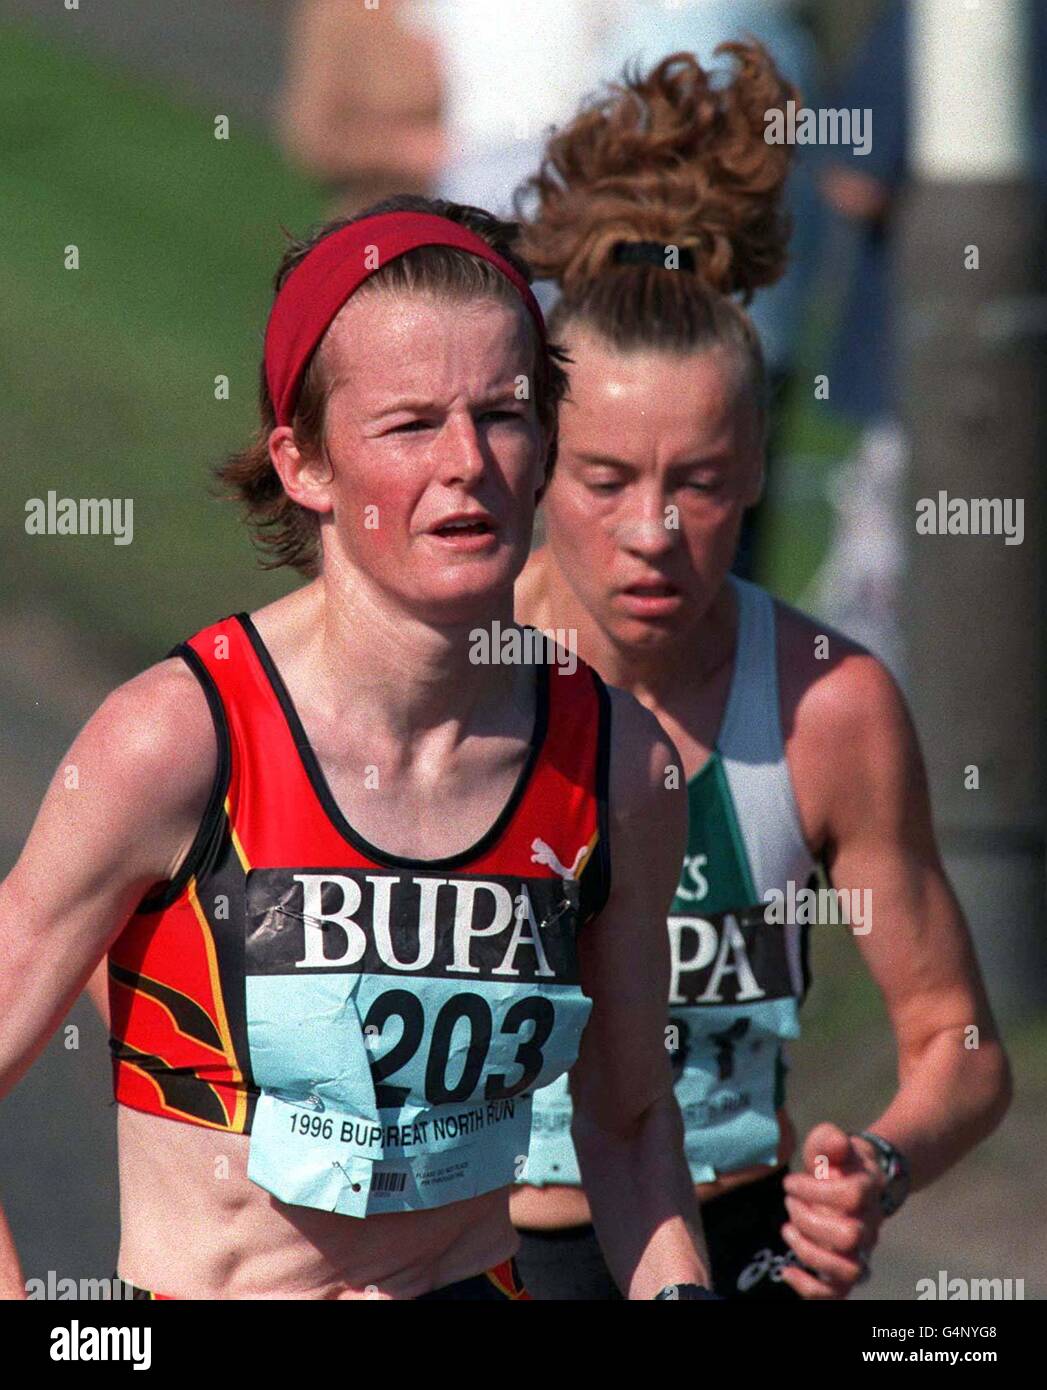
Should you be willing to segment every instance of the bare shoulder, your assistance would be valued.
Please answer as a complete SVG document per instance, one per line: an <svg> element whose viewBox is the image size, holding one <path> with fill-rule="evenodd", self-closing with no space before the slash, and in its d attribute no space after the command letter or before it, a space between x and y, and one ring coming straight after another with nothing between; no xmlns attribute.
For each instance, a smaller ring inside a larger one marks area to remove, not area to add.
<svg viewBox="0 0 1047 1390"><path fill-rule="evenodd" d="M211 711L203 687L183 659L175 657L156 664L115 689L92 716L74 744L104 750L107 763L114 769L144 779L161 775L170 786L209 786L213 780L217 757L217 743Z"/></svg>
<svg viewBox="0 0 1047 1390"><path fill-rule="evenodd" d="M905 699L897 683L884 664L868 650L826 624L776 600L779 682L785 731L829 749L884 737L911 727Z"/></svg>
<svg viewBox="0 0 1047 1390"><path fill-rule="evenodd" d="M9 902L35 902L39 882L49 882L49 912L71 932L79 922L87 934L104 932L125 916L134 898L151 885L172 878L197 834L214 785L218 762L218 743L206 696L193 674L180 659L167 659L113 690L80 732L54 774L24 847L4 886Z"/></svg>
<svg viewBox="0 0 1047 1390"><path fill-rule="evenodd" d="M653 713L628 692L608 685L611 710L611 746L610 801L613 822L621 824L665 816L670 823L683 813L675 804L681 801L685 778L680 757L673 742Z"/></svg>
<svg viewBox="0 0 1047 1390"><path fill-rule="evenodd" d="M118 859L127 867L161 880L171 876L195 836L214 785L218 763L218 741L207 698L196 676L179 657L154 665L113 691L79 733L55 776L41 812L44 831L51 839L70 833L99 864ZM71 768L78 795L69 796Z"/></svg>
<svg viewBox="0 0 1047 1390"><path fill-rule="evenodd" d="M832 852L833 847L878 823L929 822L926 779L917 736L903 694L885 665L867 650L823 624L784 605L778 605L778 664L783 730L797 804L807 842L814 853Z"/></svg>

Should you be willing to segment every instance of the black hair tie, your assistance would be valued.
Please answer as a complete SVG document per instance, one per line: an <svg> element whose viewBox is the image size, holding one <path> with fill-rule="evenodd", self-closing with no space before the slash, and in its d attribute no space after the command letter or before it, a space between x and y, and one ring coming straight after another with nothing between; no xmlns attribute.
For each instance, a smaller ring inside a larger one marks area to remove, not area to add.
<svg viewBox="0 0 1047 1390"><path fill-rule="evenodd" d="M656 265L660 268L666 268L666 245L652 241L631 241L623 240L615 243L612 249L612 260L616 263L644 263ZM680 269L690 271L695 269L694 255L689 247L677 247Z"/></svg>

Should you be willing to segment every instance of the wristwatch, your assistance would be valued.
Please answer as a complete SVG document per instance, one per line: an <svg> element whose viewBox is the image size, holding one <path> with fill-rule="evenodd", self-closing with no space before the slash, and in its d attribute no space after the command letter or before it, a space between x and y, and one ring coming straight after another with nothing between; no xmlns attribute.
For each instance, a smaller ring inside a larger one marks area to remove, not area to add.
<svg viewBox="0 0 1047 1390"><path fill-rule="evenodd" d="M908 1196L910 1184L910 1170L908 1162L902 1153L883 1137L871 1131L862 1131L851 1137L860 1137L868 1141L875 1151L878 1164L886 1181L880 1197L881 1210L885 1217L896 1213Z"/></svg>
<svg viewBox="0 0 1047 1390"><path fill-rule="evenodd" d="M683 1283L666 1286L654 1296L654 1301L671 1300L708 1300L723 1301L721 1296L716 1294L707 1287L690 1283Z"/></svg>

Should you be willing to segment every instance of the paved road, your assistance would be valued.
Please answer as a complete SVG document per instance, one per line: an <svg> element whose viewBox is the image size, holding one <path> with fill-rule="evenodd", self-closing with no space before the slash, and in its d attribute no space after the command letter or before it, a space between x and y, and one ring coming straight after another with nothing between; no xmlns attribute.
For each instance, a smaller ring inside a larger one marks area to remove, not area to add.
<svg viewBox="0 0 1047 1390"><path fill-rule="evenodd" d="M855 1292L856 1299L916 1300L919 1281L946 1269L949 1276L1024 1279L1026 1299L1047 1299L1047 1189L1036 1157L1042 1145L1043 1117L1047 1110L1047 1070L1034 1059L1027 1044L1014 1054L1016 1101L997 1133L929 1188L913 1196L901 1212L883 1227L870 1282ZM802 1039L790 1049L790 1102L801 1135L822 1120L831 1120L852 1131L864 1127L885 1106L894 1090L894 1051L887 1025L852 1038L845 1034L820 1043ZM818 937L811 945L815 972L810 1008L819 1006ZM821 989L833 989L832 981L822 980Z"/></svg>
<svg viewBox="0 0 1047 1390"><path fill-rule="evenodd" d="M0 1191L28 1277L43 1277L52 1269L59 1278L99 1277L112 1271L116 1252L115 1112L112 1106L107 1043L100 1020L86 1001L80 1001L25 1080L0 1106ZM0 874L5 874L16 857L51 776L77 730L122 674L103 667L93 646L73 636L44 611L5 616L0 623L0 731L0 785Z"/></svg>

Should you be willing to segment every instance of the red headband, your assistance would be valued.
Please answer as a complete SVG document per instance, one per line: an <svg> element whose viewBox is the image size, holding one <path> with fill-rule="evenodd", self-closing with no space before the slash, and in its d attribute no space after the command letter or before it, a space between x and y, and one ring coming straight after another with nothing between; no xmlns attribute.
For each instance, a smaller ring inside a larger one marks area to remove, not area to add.
<svg viewBox="0 0 1047 1390"><path fill-rule="evenodd" d="M534 321L543 345L545 341L545 326L541 310L524 277L478 235L459 223L438 215L413 212L382 213L354 222L320 241L289 274L276 298L268 322L265 341L265 372L278 426L291 423L306 364L341 307L362 283L379 268L416 247L431 245L456 247L490 262L513 284Z"/></svg>

